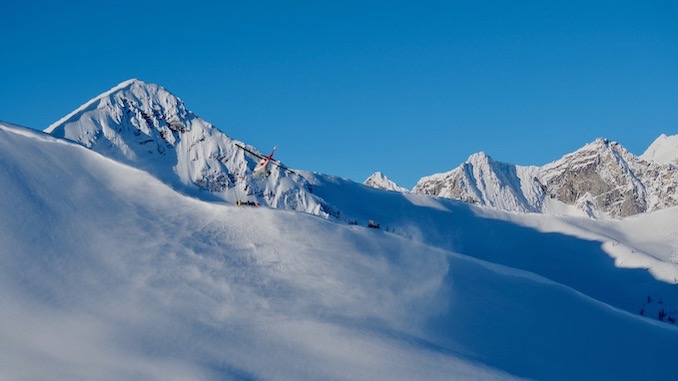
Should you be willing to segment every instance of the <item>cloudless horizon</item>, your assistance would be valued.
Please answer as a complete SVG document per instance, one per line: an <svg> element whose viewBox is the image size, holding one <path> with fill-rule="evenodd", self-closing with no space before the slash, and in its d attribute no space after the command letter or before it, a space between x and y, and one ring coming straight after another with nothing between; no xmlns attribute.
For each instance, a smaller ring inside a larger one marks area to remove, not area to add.
<svg viewBox="0 0 678 381"><path fill-rule="evenodd" d="M11 0L2 4L0 15L5 36L0 42L0 120L41 130L99 94L130 78L161 85L184 101L189 109L227 134L267 153L274 144L279 147L276 157L291 167L335 175L361 182L374 172L381 171L400 185L411 189L419 178L455 168L474 152L484 151L497 160L524 165L544 165L602 136L619 142L638 155L661 134L678 135L678 3L667 1L575 1L563 3L531 1L427 2L414 5L403 2L295 2L291 4L218 2L96 2L81 6Z"/></svg>

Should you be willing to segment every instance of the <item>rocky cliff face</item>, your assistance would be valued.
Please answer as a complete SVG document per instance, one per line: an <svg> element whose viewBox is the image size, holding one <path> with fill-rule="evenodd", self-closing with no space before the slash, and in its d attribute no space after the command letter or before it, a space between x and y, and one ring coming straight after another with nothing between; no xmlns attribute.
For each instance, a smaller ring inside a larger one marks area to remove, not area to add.
<svg viewBox="0 0 678 381"><path fill-rule="evenodd" d="M561 159L543 167L538 176L545 186L548 196L570 205L581 205L585 207L604 212L612 217L622 217L648 211L647 193L636 167L640 165L640 160L617 143L603 139L599 139L575 152L567 155Z"/></svg>
<svg viewBox="0 0 678 381"><path fill-rule="evenodd" d="M252 170L259 159L239 148L235 144L246 145L231 138L187 109L182 101L160 86L146 83L135 79L124 82L88 102L44 131L54 136L71 140L111 158L132 165L148 172L179 190L202 198L232 202L239 200L254 201L273 207L302 211L327 217L331 212L327 204L313 193L311 183L304 176L272 166L270 175L263 179L252 176ZM302 174L312 179L312 174Z"/></svg>
<svg viewBox="0 0 678 381"><path fill-rule="evenodd" d="M603 139L598 139L559 160L541 167L524 167L495 161L483 153L472 155L464 164L450 172L422 178L412 192L456 199L510 211L527 212L549 212L547 206L553 200L576 207L590 216L606 216L618 218L677 205L676 188L678 184L678 165L671 163L664 163L635 156L618 143Z"/></svg>

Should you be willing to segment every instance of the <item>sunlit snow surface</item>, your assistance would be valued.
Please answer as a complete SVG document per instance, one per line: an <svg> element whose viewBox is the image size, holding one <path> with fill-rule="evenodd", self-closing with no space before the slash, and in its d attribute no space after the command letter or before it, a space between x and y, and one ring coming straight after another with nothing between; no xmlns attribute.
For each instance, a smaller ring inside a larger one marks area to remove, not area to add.
<svg viewBox="0 0 678 381"><path fill-rule="evenodd" d="M204 202L181 195L144 172L122 165L80 146L33 131L3 124L0 128L0 257L0 379L79 379L394 380L507 379L517 377L540 379L676 379L678 372L675 362L678 328L637 313L647 293L675 307L677 287L642 268L618 268L603 246L603 236L657 259L656 268L670 271L675 262L674 226L651 230L656 221L675 221L676 209L604 225L592 220L502 213L447 200L377 190L343 180L318 175L312 179L314 192L360 225L340 224L303 213ZM382 230L364 228L366 218L381 221ZM648 230L647 242L632 233L641 225Z"/></svg>
<svg viewBox="0 0 678 381"><path fill-rule="evenodd" d="M648 148L640 157L646 160L651 160L659 163L668 164L670 163L678 166L678 135L668 136L662 133Z"/></svg>

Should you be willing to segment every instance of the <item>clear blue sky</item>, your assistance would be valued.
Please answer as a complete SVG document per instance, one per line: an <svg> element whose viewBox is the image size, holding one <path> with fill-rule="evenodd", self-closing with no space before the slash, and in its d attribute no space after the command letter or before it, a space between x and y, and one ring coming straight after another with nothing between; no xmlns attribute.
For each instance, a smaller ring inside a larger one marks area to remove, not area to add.
<svg viewBox="0 0 678 381"><path fill-rule="evenodd" d="M89 99L131 77L162 85L185 101L189 109L230 135L266 151L278 144L278 158L293 167L332 174L361 181L378 169L403 186L412 187L419 177L455 168L471 154L482 150L498 160L522 164L545 164L601 136L616 140L638 155L661 133L678 134L678 1L539 1L341 2L308 1L283 5L263 2L135 1L86 2L81 5L5 0L0 6L0 53L0 120L42 129Z"/></svg>

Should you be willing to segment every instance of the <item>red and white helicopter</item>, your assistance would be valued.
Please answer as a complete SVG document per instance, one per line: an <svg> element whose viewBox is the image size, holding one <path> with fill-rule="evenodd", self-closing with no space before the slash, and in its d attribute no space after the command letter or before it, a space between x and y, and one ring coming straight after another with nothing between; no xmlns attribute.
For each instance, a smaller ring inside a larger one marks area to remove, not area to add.
<svg viewBox="0 0 678 381"><path fill-rule="evenodd" d="M269 155L265 156L259 154L241 145L236 143L235 145L239 148L252 155L260 159L259 163L256 166L253 171L255 177L265 177L270 175L269 165L271 164L277 166L282 169L290 173L297 174L279 161L273 158L273 156L277 147L274 147L272 151Z"/></svg>

